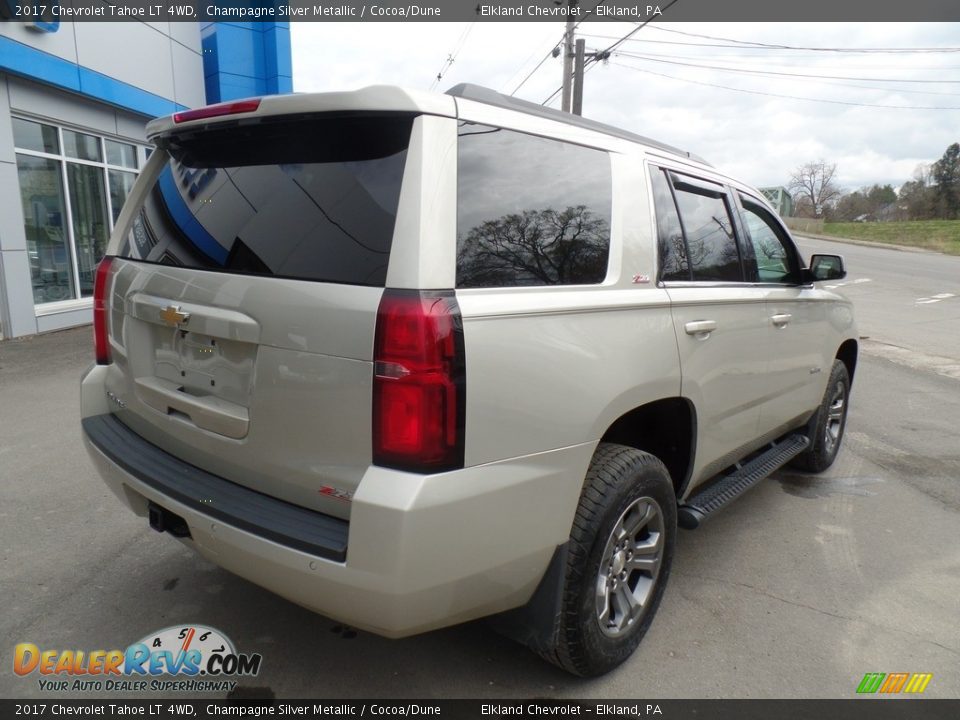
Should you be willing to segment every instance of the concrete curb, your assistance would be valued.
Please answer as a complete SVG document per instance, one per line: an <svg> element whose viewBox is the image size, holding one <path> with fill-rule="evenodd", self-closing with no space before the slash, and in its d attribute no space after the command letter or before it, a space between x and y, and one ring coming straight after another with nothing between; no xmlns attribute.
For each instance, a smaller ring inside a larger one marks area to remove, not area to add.
<svg viewBox="0 0 960 720"><path fill-rule="evenodd" d="M855 239L841 238L816 234L795 232L791 231L792 235L798 237L840 243L895 250L895 251L906 252L930 254L944 254L933 250L922 248Z"/></svg>

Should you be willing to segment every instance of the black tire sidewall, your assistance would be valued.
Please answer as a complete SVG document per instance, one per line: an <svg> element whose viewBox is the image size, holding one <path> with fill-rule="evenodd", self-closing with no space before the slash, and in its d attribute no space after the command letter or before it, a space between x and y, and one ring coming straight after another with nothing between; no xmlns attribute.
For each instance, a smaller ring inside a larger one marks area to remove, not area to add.
<svg viewBox="0 0 960 720"><path fill-rule="evenodd" d="M620 664L632 654L652 622L665 589L670 574L676 539L677 515L674 490L666 469L657 458L635 451L637 457L629 472L621 476L612 497L606 497L600 523L596 529L583 573L577 599L578 633L585 663L580 670L583 675L601 674ZM664 548L658 575L643 618L620 636L610 638L601 631L596 615L595 585L606 543L617 521L630 504L640 497L650 497L658 504L664 523Z"/></svg>
<svg viewBox="0 0 960 720"><path fill-rule="evenodd" d="M811 453L809 457L811 469L818 473L825 470L831 466L839 452L844 435L849 408L850 394L850 381L846 367L842 361L836 359L833 364L818 414L814 437L812 441ZM827 448L825 437L829 411L834 389L838 382L842 382L844 387L844 412L837 441L832 450Z"/></svg>

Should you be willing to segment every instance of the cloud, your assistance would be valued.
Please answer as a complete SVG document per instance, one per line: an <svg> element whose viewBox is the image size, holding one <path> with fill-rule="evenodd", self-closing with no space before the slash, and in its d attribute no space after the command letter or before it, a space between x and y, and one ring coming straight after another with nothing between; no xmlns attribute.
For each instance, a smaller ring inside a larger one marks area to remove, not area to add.
<svg viewBox="0 0 960 720"><path fill-rule="evenodd" d="M849 189L876 183L898 185L909 178L917 164L937 160L949 144L960 139L956 121L959 110L895 109L860 105L960 108L960 53L847 53L703 46L725 43L668 32L650 25L618 48L625 53L589 70L585 80L584 107L587 116L687 149L755 185L785 185L793 168L819 157L838 164L838 181ZM460 82L472 82L511 93L542 59L543 63L516 93L518 97L541 102L560 86L561 64L547 54L562 39L561 23L292 23L294 80L296 91L345 90L373 84L397 84L418 89L447 88ZM956 47L960 24L929 23L701 24L663 24L664 29L772 44L844 48ZM587 40L588 50L605 48L635 27L629 23L591 22L577 29ZM434 81L449 55L459 49L439 84ZM816 98L833 103L792 99L775 95ZM726 71L688 65L726 66ZM932 80L937 82L899 82L895 80Z"/></svg>

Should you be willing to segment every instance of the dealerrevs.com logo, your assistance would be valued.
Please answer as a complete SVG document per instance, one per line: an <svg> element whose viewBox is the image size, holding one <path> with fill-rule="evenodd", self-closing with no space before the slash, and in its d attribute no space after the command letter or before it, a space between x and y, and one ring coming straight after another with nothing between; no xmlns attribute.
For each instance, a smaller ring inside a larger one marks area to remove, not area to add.
<svg viewBox="0 0 960 720"><path fill-rule="evenodd" d="M199 625L169 627L147 636L123 650L74 650L42 649L33 643L18 643L14 650L14 673L23 677L38 675L37 681L40 691L62 692L67 691L231 691L237 686L236 677L258 675L262 659L261 654L239 654L228 637L216 629Z"/></svg>

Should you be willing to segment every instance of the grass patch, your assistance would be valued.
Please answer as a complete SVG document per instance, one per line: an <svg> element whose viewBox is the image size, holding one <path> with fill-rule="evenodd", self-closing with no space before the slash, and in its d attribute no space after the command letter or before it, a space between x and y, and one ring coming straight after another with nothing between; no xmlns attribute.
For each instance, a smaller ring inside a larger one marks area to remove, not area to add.
<svg viewBox="0 0 960 720"><path fill-rule="evenodd" d="M903 245L933 250L954 255L960 255L960 220L930 220L920 221L845 223L824 223L823 235L841 238L859 239L883 243Z"/></svg>

